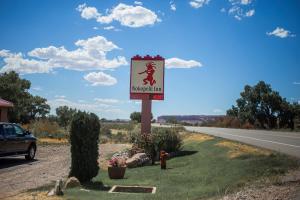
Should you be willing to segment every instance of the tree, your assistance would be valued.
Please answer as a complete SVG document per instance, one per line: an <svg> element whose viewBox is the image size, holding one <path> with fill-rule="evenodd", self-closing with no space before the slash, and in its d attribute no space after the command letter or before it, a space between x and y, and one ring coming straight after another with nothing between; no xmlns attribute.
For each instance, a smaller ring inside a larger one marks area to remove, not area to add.
<svg viewBox="0 0 300 200"><path fill-rule="evenodd" d="M134 112L130 114L130 119L133 121L137 121L135 122L141 123L141 112ZM153 115L151 112L151 121L153 119Z"/></svg>
<svg viewBox="0 0 300 200"><path fill-rule="evenodd" d="M135 121L139 123L141 122L141 112L134 112L130 114L130 119L133 121Z"/></svg>
<svg viewBox="0 0 300 200"><path fill-rule="evenodd" d="M300 104L296 103L291 104L286 102L283 102L281 105L282 109L278 117L279 117L279 127L282 128L283 128L287 127L293 130L295 127L295 119L298 119L299 121L300 115Z"/></svg>
<svg viewBox="0 0 300 200"><path fill-rule="evenodd" d="M27 123L32 120L38 117L43 117L50 112L50 106L46 103L46 99L42 98L43 97L35 96L31 95L28 91L31 85L30 81L25 79L21 79L16 72L12 71L7 73L0 74L0 97L6 100L10 101L14 104L13 108L9 110L8 116L10 121L14 122Z"/></svg>
<svg viewBox="0 0 300 200"><path fill-rule="evenodd" d="M238 106L231 106L233 107L226 112L228 116L236 117L244 124L248 122L252 125L256 124L261 128L275 128L278 124L278 120L281 127L286 125L291 128L293 128L293 121L295 114L292 108L290 103L286 101L286 99L281 97L277 91L273 91L270 85L262 81L252 87L248 85L245 86L243 91L240 93L241 97L236 101Z"/></svg>
<svg viewBox="0 0 300 200"><path fill-rule="evenodd" d="M31 104L30 115L32 119L39 117L44 118L50 111L50 106L45 102L48 101L44 98L38 96L34 96L32 97L31 98Z"/></svg>
<svg viewBox="0 0 300 200"><path fill-rule="evenodd" d="M61 106L57 108L56 109L56 113L58 120L59 125L65 128L67 128L67 127L70 123L74 115L76 114L77 110L75 109L70 108L67 106Z"/></svg>
<svg viewBox="0 0 300 200"><path fill-rule="evenodd" d="M98 152L98 147L100 126L99 119L95 114L91 113L91 114L84 112L78 111L74 116L71 123L70 137L71 147L71 168L69 176L75 176L81 183L90 181L94 177L98 174L99 168L97 161L99 157Z"/></svg>

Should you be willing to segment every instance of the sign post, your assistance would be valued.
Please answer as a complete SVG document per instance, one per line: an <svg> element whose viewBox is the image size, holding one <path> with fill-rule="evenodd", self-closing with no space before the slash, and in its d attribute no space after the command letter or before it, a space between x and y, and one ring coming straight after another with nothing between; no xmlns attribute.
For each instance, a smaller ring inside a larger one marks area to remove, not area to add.
<svg viewBox="0 0 300 200"><path fill-rule="evenodd" d="M148 99L143 99L142 102L141 119L141 133L150 133L151 131L151 113L152 101Z"/></svg>
<svg viewBox="0 0 300 200"><path fill-rule="evenodd" d="M142 100L141 121L141 134L147 133L145 134L151 133L151 108L152 100L164 100L164 67L165 61L162 57L158 55L154 57L148 56L142 57L137 55L132 58L131 59L130 87L130 99L138 99Z"/></svg>

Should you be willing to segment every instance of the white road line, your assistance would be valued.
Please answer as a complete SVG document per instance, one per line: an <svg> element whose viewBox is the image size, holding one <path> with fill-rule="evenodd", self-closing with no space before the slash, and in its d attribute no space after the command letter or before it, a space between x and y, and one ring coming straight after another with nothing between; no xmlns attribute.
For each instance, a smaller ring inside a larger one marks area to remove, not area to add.
<svg viewBox="0 0 300 200"><path fill-rule="evenodd" d="M271 136L280 137L291 138L296 139L300 139L300 137L296 137L283 135L277 135L269 133L268 134L266 133L255 133L253 134L258 134Z"/></svg>
<svg viewBox="0 0 300 200"><path fill-rule="evenodd" d="M283 137L287 138L300 139L300 137L294 136L280 135L279 136L276 132L276 134L270 133L266 133L256 132L251 130L247 130L247 131L251 131L251 134L264 135L268 136ZM233 132L237 130L229 130ZM200 129L199 131L201 131Z"/></svg>
<svg viewBox="0 0 300 200"><path fill-rule="evenodd" d="M300 139L300 137L295 136L281 135L277 134L279 133L266 133L258 132L254 130L245 130L251 132L251 134L264 135L268 136L283 137L296 139ZM228 129L233 132L234 132L238 130L232 129L234 130ZM224 128L220 128L220 130L225 130ZM243 130L239 130L237 131L241 131ZM218 129L217 127L216 129Z"/></svg>
<svg viewBox="0 0 300 200"><path fill-rule="evenodd" d="M300 137L292 136L281 135L270 133L263 133L250 130L248 131L251 131L251 134L256 134L260 135L258 134L263 135L272 136L279 137L283 137L296 139L300 139Z"/></svg>
<svg viewBox="0 0 300 200"><path fill-rule="evenodd" d="M246 136L242 136L231 134L225 133L220 134L218 135L226 134L224 135L229 135L238 137L251 139L254 140L266 142L278 144L282 145L289 146L297 148L300 148L300 146L294 145L283 143L272 141L259 139Z"/></svg>

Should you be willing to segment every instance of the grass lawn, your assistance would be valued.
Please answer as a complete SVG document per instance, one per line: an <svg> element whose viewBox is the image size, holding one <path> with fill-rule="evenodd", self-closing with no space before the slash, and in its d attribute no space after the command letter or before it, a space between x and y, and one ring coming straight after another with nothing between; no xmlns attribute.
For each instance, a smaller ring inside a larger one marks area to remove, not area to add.
<svg viewBox="0 0 300 200"><path fill-rule="evenodd" d="M239 143L232 142L232 149L228 144L224 146L224 140L219 138L209 138L203 141L194 139L185 141L183 149L185 155L168 160L167 165L168 169L163 171L159 165L140 167L142 168L127 169L124 180L110 180L106 171L100 170L99 175L93 179L94 183L84 187L89 191L81 190L77 188L66 190L63 198L70 199L126 199L130 200L153 199L169 200L180 199L203 199L211 197L217 197L234 190L252 181L256 180L264 176L268 176L280 174L286 172L288 169L297 167L297 161L287 156L253 148L247 145L243 145L239 146ZM101 187L102 183L110 187L114 185L126 185L157 186L156 194L111 194L106 191L104 187ZM237 153L233 151L244 151L241 153Z"/></svg>

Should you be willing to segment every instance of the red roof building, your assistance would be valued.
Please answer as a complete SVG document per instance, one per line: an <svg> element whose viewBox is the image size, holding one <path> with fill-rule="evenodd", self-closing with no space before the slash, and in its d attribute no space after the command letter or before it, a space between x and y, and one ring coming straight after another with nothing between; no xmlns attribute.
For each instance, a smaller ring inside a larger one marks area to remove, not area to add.
<svg viewBox="0 0 300 200"><path fill-rule="evenodd" d="M0 122L8 122L8 118L7 115L8 109L13 107L13 103L10 102L0 98Z"/></svg>

